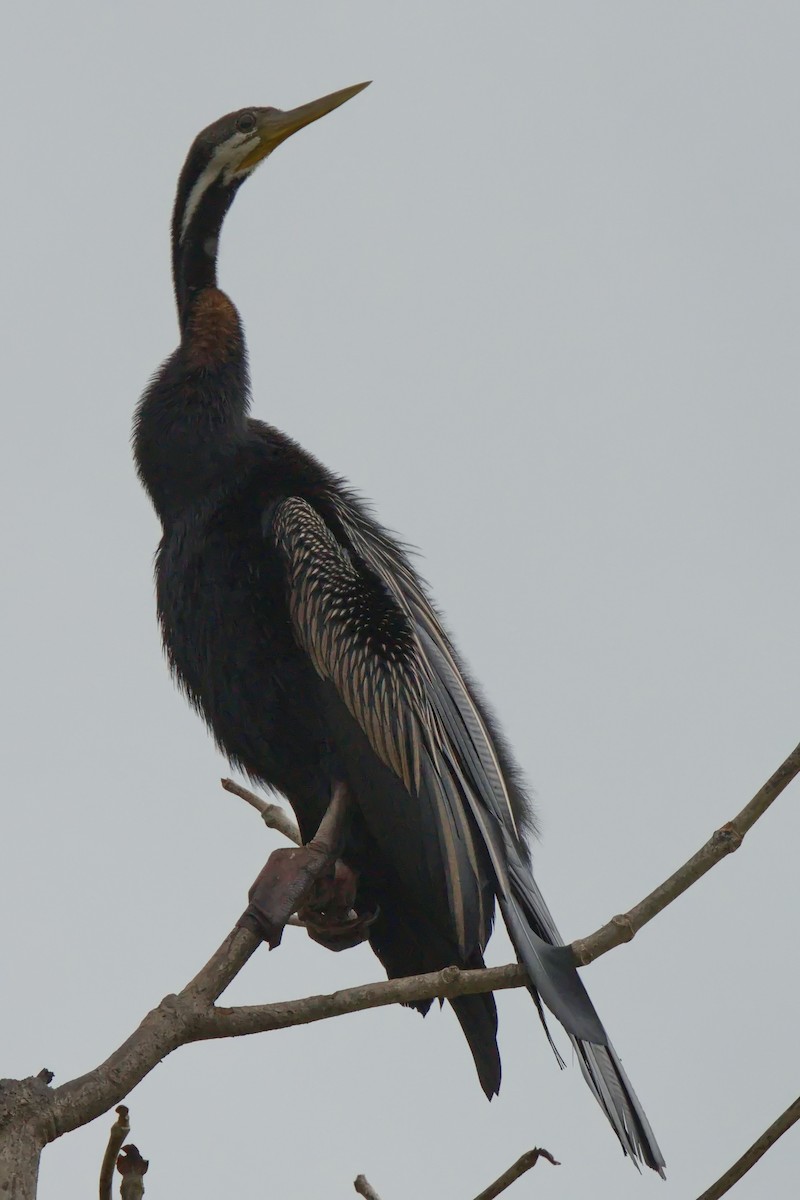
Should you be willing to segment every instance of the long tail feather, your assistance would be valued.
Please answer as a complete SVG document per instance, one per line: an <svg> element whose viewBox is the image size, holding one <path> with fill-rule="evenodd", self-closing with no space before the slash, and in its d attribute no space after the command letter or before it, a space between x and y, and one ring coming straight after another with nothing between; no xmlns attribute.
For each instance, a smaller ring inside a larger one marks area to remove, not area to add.
<svg viewBox="0 0 800 1200"><path fill-rule="evenodd" d="M646 1116L575 967L570 950L564 945L547 906L529 871L516 853L509 854L510 895L500 898L501 910L518 957L528 973L536 993L565 1028L575 1049L584 1078L607 1117L623 1148L637 1166L641 1161L664 1177L665 1161Z"/></svg>
<svg viewBox="0 0 800 1200"><path fill-rule="evenodd" d="M501 1065L497 1042L497 1014L493 994L458 997L450 1001L471 1050L481 1085L486 1096L490 1099L499 1092L501 1077Z"/></svg>

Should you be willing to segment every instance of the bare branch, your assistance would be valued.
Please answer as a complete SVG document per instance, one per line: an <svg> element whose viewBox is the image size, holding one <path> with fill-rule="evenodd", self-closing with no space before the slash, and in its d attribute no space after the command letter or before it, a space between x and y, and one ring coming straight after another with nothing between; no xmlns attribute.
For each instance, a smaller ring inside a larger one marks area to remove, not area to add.
<svg viewBox="0 0 800 1200"><path fill-rule="evenodd" d="M129 1116L129 1109L124 1105L120 1105L115 1109L118 1115L117 1120L111 1127L108 1142L102 1162L99 1183L99 1200L112 1200L113 1175L117 1157L124 1142L130 1131Z"/></svg>
<svg viewBox="0 0 800 1200"><path fill-rule="evenodd" d="M198 974L179 995L169 995L145 1017L137 1029L98 1067L50 1092L49 1110L52 1126L50 1140L82 1125L102 1114L125 1097L153 1068L160 1060L179 1046L192 1041L188 1017L195 1009L204 1010L218 997L261 944L256 935L238 928L232 931Z"/></svg>
<svg viewBox="0 0 800 1200"><path fill-rule="evenodd" d="M144 1195L144 1176L147 1172L149 1165L149 1161L144 1159L135 1145L129 1144L123 1148L123 1153L117 1160L117 1169L122 1176L121 1192L122 1200L141 1200Z"/></svg>
<svg viewBox="0 0 800 1200"><path fill-rule="evenodd" d="M723 858L738 849L749 830L800 771L800 745L798 745L777 770L736 817L716 831L705 845L664 882L627 913L613 917L609 922L587 938L574 941L571 946L578 966L584 966L621 943L632 940L637 931L698 880Z"/></svg>
<svg viewBox="0 0 800 1200"><path fill-rule="evenodd" d="M798 1097L784 1112L751 1146L729 1170L698 1198L698 1200L717 1200L730 1190L756 1163L778 1139L792 1127L800 1118L800 1097Z"/></svg>
<svg viewBox="0 0 800 1200"><path fill-rule="evenodd" d="M298 827L290 815L279 805L266 801L253 792L229 778L225 778L220 781L223 789L243 799L258 811L267 826L276 830L282 834L296 845L301 845L302 841Z"/></svg>
<svg viewBox="0 0 800 1200"><path fill-rule="evenodd" d="M381 1200L378 1194L363 1174L357 1177L354 1182L354 1190L366 1200Z"/></svg>
<svg viewBox="0 0 800 1200"><path fill-rule="evenodd" d="M180 994L167 996L105 1062L85 1075L54 1089L43 1089L40 1111L50 1140L90 1121L121 1101L164 1057L178 1047L195 1041L255 1033L310 1023L369 1008L436 997L447 998L527 985L526 973L516 964L480 970L463 971L456 967L414 977L369 984L325 995L274 1004L229 1008L215 1007L216 1000L261 944L256 934L237 926ZM800 745L737 817L715 835L699 853L633 910L573 945L576 960L583 965L628 938L740 842L745 833L800 770ZM240 795L246 790L234 785L229 789ZM254 797L259 812L264 802Z"/></svg>
<svg viewBox="0 0 800 1200"><path fill-rule="evenodd" d="M191 1040L217 1039L265 1032L312 1023L363 1010L433 998L449 999L459 996L526 986L528 981L524 971L517 963L504 966L470 970L449 966L437 972L361 985L332 993L307 997L297 1000L231 1008L215 1007L199 1011L193 1016Z"/></svg>
<svg viewBox="0 0 800 1200"><path fill-rule="evenodd" d="M514 1182L524 1174L535 1166L540 1157L545 1159L555 1166L562 1165L544 1148L533 1148L524 1154L496 1180L485 1189L477 1196L475 1200L494 1200ZM354 1182L354 1190L366 1200L381 1200L378 1194L363 1174L358 1176Z"/></svg>
<svg viewBox="0 0 800 1200"><path fill-rule="evenodd" d="M496 1180L477 1196L475 1200L493 1200L525 1173L535 1166L540 1157L554 1165L562 1165L544 1148L533 1148L524 1154Z"/></svg>
<svg viewBox="0 0 800 1200"><path fill-rule="evenodd" d="M230 1008L214 1007L213 1002L260 944L258 937L248 931L235 928L205 966L180 994L166 996L159 1006L148 1013L136 1031L99 1067L51 1092L48 1107L54 1138L93 1120L130 1092L161 1060L178 1047L197 1041L275 1030L323 1020L348 1013L433 996L444 998L525 985L526 977L518 965L462 972L458 967L407 979L385 981L342 990L336 993L271 1004Z"/></svg>

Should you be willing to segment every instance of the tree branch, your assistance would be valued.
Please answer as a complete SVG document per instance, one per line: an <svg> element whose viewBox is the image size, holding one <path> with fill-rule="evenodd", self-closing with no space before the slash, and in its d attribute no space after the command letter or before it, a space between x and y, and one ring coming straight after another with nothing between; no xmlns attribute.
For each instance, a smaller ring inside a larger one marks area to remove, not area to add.
<svg viewBox="0 0 800 1200"><path fill-rule="evenodd" d="M123 1148L123 1152L117 1160L117 1169L122 1176L121 1191L122 1200L142 1200L145 1191L144 1182L144 1175L148 1172L149 1161L144 1159L135 1145L129 1144Z"/></svg>
<svg viewBox="0 0 800 1200"><path fill-rule="evenodd" d="M470 970L449 966L440 971L421 975L360 985L332 993L306 997L302 999L228 1008L216 1006L195 1012L192 1021L190 1041L242 1036L309 1024L359 1011L432 998L449 999L461 996L526 986L528 982L524 969L515 963L503 966Z"/></svg>
<svg viewBox="0 0 800 1200"><path fill-rule="evenodd" d="M178 995L168 995L105 1062L83 1076L52 1090L43 1088L36 1123L41 1132L42 1144L90 1121L121 1101L161 1059L182 1045L201 1040L261 1032L318 1021L364 1009L435 997L447 998L526 985L526 975L517 964L467 972L452 966L426 975L369 984L325 995L274 1004L225 1008L213 1004L261 944L255 933L236 927L203 967ZM742 841L743 836L800 770L799 745L741 813L713 836L704 848L628 914L616 918L588 937L572 944L577 963L583 965L626 940ZM227 789L241 795L247 790L234 785ZM256 798L256 807L275 808ZM253 793L244 796L252 804Z"/></svg>
<svg viewBox="0 0 800 1200"><path fill-rule="evenodd" d="M717 1200L730 1190L756 1163L778 1139L800 1119L800 1097L798 1097L784 1112L717 1181L698 1198L698 1200Z"/></svg>
<svg viewBox="0 0 800 1200"><path fill-rule="evenodd" d="M518 1160L477 1196L474 1200L494 1200L514 1182L534 1166L541 1156L554 1165L561 1165L550 1152L542 1148L533 1148L521 1156ZM354 1190L366 1200L381 1200L378 1194L363 1174L357 1177L354 1182Z"/></svg>
<svg viewBox="0 0 800 1200"><path fill-rule="evenodd" d="M119 1105L116 1110L118 1116L116 1121L111 1128L106 1149L102 1163L99 1182L99 1200L112 1200L113 1175L117 1157L130 1130L129 1117L129 1109L124 1105Z"/></svg>
<svg viewBox="0 0 800 1200"><path fill-rule="evenodd" d="M366 1200L381 1200L378 1194L363 1174L361 1174L354 1180L354 1190Z"/></svg>
<svg viewBox="0 0 800 1200"><path fill-rule="evenodd" d="M578 966L584 966L621 943L631 941L636 932L697 881L724 857L738 849L749 830L800 771L800 745L798 745L737 816L717 830L695 854L665 881L627 913L613 917L609 922L587 938L572 942L572 949Z"/></svg>
<svg viewBox="0 0 800 1200"><path fill-rule="evenodd" d="M524 1154L496 1180L480 1193L474 1200L493 1200L525 1173L535 1166L541 1156L553 1165L562 1165L544 1148L533 1148Z"/></svg>
<svg viewBox="0 0 800 1200"><path fill-rule="evenodd" d="M52 1090L49 1094L47 1141L51 1141L101 1115L122 1099L167 1055L180 1046L196 1040L191 1034L191 1018L194 1013L207 1011L260 945L260 939L249 931L237 928L231 932L202 969L179 994L166 996L157 1007L147 1014L139 1026L107 1060L88 1073Z"/></svg>
<svg viewBox="0 0 800 1200"><path fill-rule="evenodd" d="M243 799L258 811L267 826L277 830L296 845L301 845L302 841L298 827L290 815L279 805L266 801L255 793L229 778L224 778L220 781L223 789Z"/></svg>

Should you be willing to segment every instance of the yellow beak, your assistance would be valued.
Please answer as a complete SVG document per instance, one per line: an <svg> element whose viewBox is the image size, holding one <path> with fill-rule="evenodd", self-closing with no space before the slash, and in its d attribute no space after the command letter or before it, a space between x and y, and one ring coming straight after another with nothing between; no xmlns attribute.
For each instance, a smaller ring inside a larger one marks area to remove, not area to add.
<svg viewBox="0 0 800 1200"><path fill-rule="evenodd" d="M251 169L291 135L329 113L356 95L369 85L368 81L335 92L286 112L276 109L261 110L257 115L257 126L258 142L239 164L238 171Z"/></svg>

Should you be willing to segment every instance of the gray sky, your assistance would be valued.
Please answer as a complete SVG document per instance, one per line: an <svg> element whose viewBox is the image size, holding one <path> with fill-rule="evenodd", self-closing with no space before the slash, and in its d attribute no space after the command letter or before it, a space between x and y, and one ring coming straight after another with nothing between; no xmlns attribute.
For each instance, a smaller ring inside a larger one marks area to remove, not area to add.
<svg viewBox="0 0 800 1200"><path fill-rule="evenodd" d="M182 987L228 930L272 845L252 811L217 787L227 767L168 678L157 639L150 568L158 526L131 468L128 425L139 391L176 342L167 233L175 179L192 138L202 126L242 104L291 106L368 77L375 86L283 147L241 192L223 232L220 276L247 324L257 414L291 433L374 500L380 517L423 551L422 568L536 789L543 831L536 872L566 938L583 935L639 899L740 808L800 738L797 532L800 16L796 3L403 3L166 3L56 5L20 4L6 17L0 55L4 106L3 435L4 820L0 852L0 917L5 967L0 1074L26 1075L47 1064L61 1083L101 1061L164 994ZM151 1161L147 1195L345 1197L362 1171L385 1197L470 1197L530 1145L545 1145L565 1165L539 1168L513 1192L562 1200L699 1194L798 1093L797 851L800 823L795 786L731 858L641 934L583 974L666 1153L670 1181L636 1177L575 1068L559 1073L525 994L500 996L503 1093L488 1106L451 1013L370 1012L300 1030L178 1051L130 1096L134 1140ZM291 930L277 954L260 953L227 994L232 1001L258 1002L329 990L382 976L368 949L333 956ZM76 1200L94 1187L110 1117L45 1151L40 1196ZM794 1132L736 1190L737 1199L787 1196L796 1187L799 1137ZM489 958L507 962L509 946L498 934Z"/></svg>

